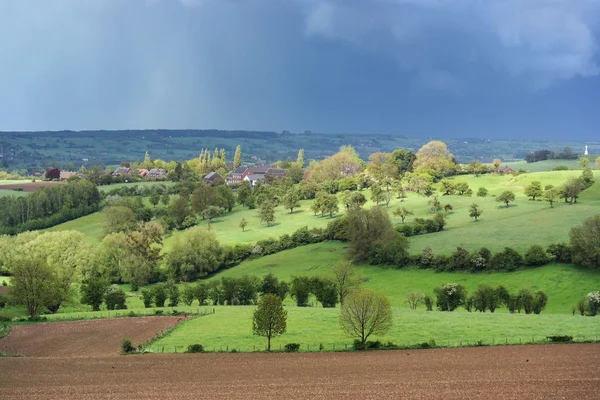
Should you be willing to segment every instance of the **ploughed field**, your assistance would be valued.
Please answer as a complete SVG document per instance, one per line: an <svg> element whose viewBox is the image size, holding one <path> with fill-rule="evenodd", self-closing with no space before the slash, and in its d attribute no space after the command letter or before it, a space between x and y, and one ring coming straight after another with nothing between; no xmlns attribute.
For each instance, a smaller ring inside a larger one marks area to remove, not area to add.
<svg viewBox="0 0 600 400"><path fill-rule="evenodd" d="M31 325L14 326L8 336L0 340L0 351L10 355L18 355L38 357L91 357L116 355L120 353L121 340L125 337L130 338L135 345L149 341L161 332L183 321L186 317L176 316L165 316L163 317L144 317L104 319L82 321L43 323Z"/></svg>
<svg viewBox="0 0 600 400"><path fill-rule="evenodd" d="M0 391L2 399L163 399L167 398L190 399L254 399L277 398L300 399L392 399L403 398L426 399L574 399L597 398L600 382L597 372L600 367L600 346L593 344L549 345L489 347L450 349L326 353L268 354L262 353L214 354L151 354L128 356L106 356L87 358L54 357L50 358L0 358Z"/></svg>

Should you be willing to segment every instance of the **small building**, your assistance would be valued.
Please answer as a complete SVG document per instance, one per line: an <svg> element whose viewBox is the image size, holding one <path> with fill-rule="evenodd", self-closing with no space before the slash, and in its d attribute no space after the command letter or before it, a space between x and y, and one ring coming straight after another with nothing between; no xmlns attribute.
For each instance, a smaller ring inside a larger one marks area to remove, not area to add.
<svg viewBox="0 0 600 400"><path fill-rule="evenodd" d="M262 174L248 174L244 179L244 181L248 181L249 182L251 187L254 187L256 183L257 182L264 179L266 175Z"/></svg>
<svg viewBox="0 0 600 400"><path fill-rule="evenodd" d="M146 175L147 175L149 171L146 169L138 169L137 172L140 177L146 177Z"/></svg>
<svg viewBox="0 0 600 400"><path fill-rule="evenodd" d="M264 175L266 177L271 177L279 179L281 179L286 176L287 172L288 172L287 169L277 168L269 168Z"/></svg>
<svg viewBox="0 0 600 400"><path fill-rule="evenodd" d="M511 173L509 174L516 173L517 173L517 171L509 167L499 167L496 172L506 174Z"/></svg>
<svg viewBox="0 0 600 400"><path fill-rule="evenodd" d="M60 174L60 180L67 180L71 177L73 176L77 176L77 173L72 171L61 171Z"/></svg>
<svg viewBox="0 0 600 400"><path fill-rule="evenodd" d="M224 182L224 180L218 173L213 171L213 172L208 173L207 175L203 177L203 182L204 182L212 186L220 182Z"/></svg>
<svg viewBox="0 0 600 400"><path fill-rule="evenodd" d="M226 181L227 184L241 183L244 179L245 177L251 173L250 169L246 166L240 166L234 170L227 176Z"/></svg>
<svg viewBox="0 0 600 400"><path fill-rule="evenodd" d="M127 167L119 167L115 169L115 170L112 174L112 176L116 177L121 176L127 176L131 174L131 168Z"/></svg>
<svg viewBox="0 0 600 400"><path fill-rule="evenodd" d="M147 180L148 179L163 179L167 177L167 171L163 169L159 168L152 168L154 169L150 169L146 175Z"/></svg>
<svg viewBox="0 0 600 400"><path fill-rule="evenodd" d="M304 171L303 175L302 180L308 180L310 177L310 170L306 169L308 170Z"/></svg>

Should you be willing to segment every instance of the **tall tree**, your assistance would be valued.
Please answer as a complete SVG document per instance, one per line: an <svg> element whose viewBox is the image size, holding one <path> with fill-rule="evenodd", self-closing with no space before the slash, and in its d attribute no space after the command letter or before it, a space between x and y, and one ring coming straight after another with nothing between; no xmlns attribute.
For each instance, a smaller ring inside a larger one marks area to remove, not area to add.
<svg viewBox="0 0 600 400"><path fill-rule="evenodd" d="M600 214L587 218L581 226L573 227L570 232L570 239L573 250L573 260L576 264L586 266L586 267L598 270L600 269Z"/></svg>
<svg viewBox="0 0 600 400"><path fill-rule="evenodd" d="M293 213L293 210L300 207L300 199L299 194L296 190L292 189L293 190L288 191L287 195L284 198L284 204L285 208L290 210L290 213Z"/></svg>
<svg viewBox="0 0 600 400"><path fill-rule="evenodd" d="M478 204L474 203L470 205L469 211L469 215L472 219L473 217L475 221L478 221L478 219L481 215L483 211L481 209Z"/></svg>
<svg viewBox="0 0 600 400"><path fill-rule="evenodd" d="M442 176L448 174L454 165L453 157L451 153L449 152L445 143L440 141L430 141L419 149L416 155L416 159L414 165L415 170L432 171Z"/></svg>
<svg viewBox="0 0 600 400"><path fill-rule="evenodd" d="M233 161L233 169L234 169L238 168L241 164L241 147L239 144L236 148Z"/></svg>
<svg viewBox="0 0 600 400"><path fill-rule="evenodd" d="M404 223L406 218L411 215L414 215L414 213L406 208L404 207L400 208L398 208L393 211L393 215L401 218L402 223Z"/></svg>
<svg viewBox="0 0 600 400"><path fill-rule="evenodd" d="M271 339L281 335L286 332L287 326L287 312L283 307L282 300L279 296L272 294L266 294L259 300L257 309L253 312L253 334L267 338L267 350L271 351Z"/></svg>
<svg viewBox="0 0 600 400"><path fill-rule="evenodd" d="M305 163L304 156L304 149L300 149L297 156L296 165L301 168L304 168Z"/></svg>
<svg viewBox="0 0 600 400"><path fill-rule="evenodd" d="M265 200L260 205L259 215L261 222L266 222L268 227L269 226L274 222L275 218L275 206L271 201Z"/></svg>
<svg viewBox="0 0 600 400"><path fill-rule="evenodd" d="M379 207L373 207L368 210L361 209L357 210L350 209L345 218L347 218L349 242L349 254L352 259L357 262L366 260L374 243L379 241L382 243L392 241L396 233L393 227L388 214L385 210Z"/></svg>
<svg viewBox="0 0 600 400"><path fill-rule="evenodd" d="M51 295L52 285L52 270L43 256L32 254L21 254L11 268L12 277L9 288L11 295L18 304L22 304L26 308L29 315L33 318L44 309Z"/></svg>
<svg viewBox="0 0 600 400"><path fill-rule="evenodd" d="M365 289L360 289L355 291L349 296L341 307L340 322L342 328L348 336L358 338L361 342L363 346L371 335L383 335L387 333L392 326L393 320L392 310L388 298L383 295L373 291Z"/></svg>

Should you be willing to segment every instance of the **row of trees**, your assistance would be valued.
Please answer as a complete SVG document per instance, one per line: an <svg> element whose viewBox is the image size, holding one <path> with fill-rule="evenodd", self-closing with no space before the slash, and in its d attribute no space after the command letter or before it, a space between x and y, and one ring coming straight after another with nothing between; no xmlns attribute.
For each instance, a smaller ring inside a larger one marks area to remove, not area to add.
<svg viewBox="0 0 600 400"><path fill-rule="evenodd" d="M28 230L42 229L98 211L101 199L100 193L94 184L86 180L41 188L27 196L16 197L8 196L0 197L0 234L14 234Z"/></svg>

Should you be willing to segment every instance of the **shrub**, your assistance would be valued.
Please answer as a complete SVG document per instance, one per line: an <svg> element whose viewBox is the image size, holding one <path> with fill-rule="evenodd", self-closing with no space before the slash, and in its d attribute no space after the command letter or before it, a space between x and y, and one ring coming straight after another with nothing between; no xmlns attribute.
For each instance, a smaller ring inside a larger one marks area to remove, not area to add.
<svg viewBox="0 0 600 400"><path fill-rule="evenodd" d="M421 349L427 349L436 348L437 346L435 340L432 339L428 342L423 342L419 344L418 344L414 347Z"/></svg>
<svg viewBox="0 0 600 400"><path fill-rule="evenodd" d="M6 297L1 295L0 293L0 308L4 308L7 302Z"/></svg>
<svg viewBox="0 0 600 400"><path fill-rule="evenodd" d="M501 270L512 271L523 265L523 257L515 250L509 247L505 247L504 251L497 253L491 258L490 263L491 268L497 270Z"/></svg>
<svg viewBox="0 0 600 400"><path fill-rule="evenodd" d="M554 343L568 343L573 341L573 336L565 335L556 335L552 336L548 336L547 339Z"/></svg>
<svg viewBox="0 0 600 400"><path fill-rule="evenodd" d="M569 170L568 166L562 165L558 165L560 166L556 166L551 170L556 171L564 171Z"/></svg>
<svg viewBox="0 0 600 400"><path fill-rule="evenodd" d="M123 338L121 344L121 353L124 354L130 354L135 352L136 350L135 346L133 346L131 339L127 338Z"/></svg>
<svg viewBox="0 0 600 400"><path fill-rule="evenodd" d="M540 314L545 308L548 300L548 296L542 291L538 291L535 296L532 309L535 314Z"/></svg>
<svg viewBox="0 0 600 400"><path fill-rule="evenodd" d="M432 298L428 295L427 294L424 298L424 302L427 311L432 311L433 307L433 302Z"/></svg>
<svg viewBox="0 0 600 400"><path fill-rule="evenodd" d="M518 296L520 304L524 310L526 314L530 314L533 310L533 307L535 300L533 295L529 289L521 289L519 292Z"/></svg>
<svg viewBox="0 0 600 400"><path fill-rule="evenodd" d="M534 244L526 251L524 259L526 266L540 266L548 263L550 260L542 246Z"/></svg>
<svg viewBox="0 0 600 400"><path fill-rule="evenodd" d="M1 312L0 313L0 322L11 322L16 315L15 313L7 311L3 311Z"/></svg>
<svg viewBox="0 0 600 400"><path fill-rule="evenodd" d="M448 283L450 284L443 285L439 288L436 288L434 292L437 298L436 306L442 311L453 311L460 306L466 301L467 295L466 289L462 285L453 283Z"/></svg>
<svg viewBox="0 0 600 400"><path fill-rule="evenodd" d="M157 315L162 315L164 314L164 310L154 310L154 314Z"/></svg>
<svg viewBox="0 0 600 400"><path fill-rule="evenodd" d="M118 310L127 308L126 303L126 295L124 291L120 287L116 285L112 285L106 290L105 297L105 302L108 310Z"/></svg>
<svg viewBox="0 0 600 400"><path fill-rule="evenodd" d="M165 284L164 283L160 283L156 285L155 285L153 289L153 295L155 302L156 307L164 307L167 299L168 295Z"/></svg>
<svg viewBox="0 0 600 400"><path fill-rule="evenodd" d="M145 308L151 308L153 304L153 293L151 290L147 289L143 289L141 290L142 300Z"/></svg>
<svg viewBox="0 0 600 400"><path fill-rule="evenodd" d="M477 192L477 196L480 197L486 197L488 194L488 190L484 187L480 187Z"/></svg>
<svg viewBox="0 0 600 400"><path fill-rule="evenodd" d="M559 243L557 244L552 244L548 246L547 253L554 257L555 261L562 263L572 263L572 254L573 252L571 247L566 243Z"/></svg>
<svg viewBox="0 0 600 400"><path fill-rule="evenodd" d="M185 352L186 353L203 353L204 351L204 349L203 345L199 344L192 344L191 346L190 344Z"/></svg>
<svg viewBox="0 0 600 400"><path fill-rule="evenodd" d="M298 352L300 348L300 344L298 343L289 343L284 346L285 350L285 352Z"/></svg>
<svg viewBox="0 0 600 400"><path fill-rule="evenodd" d="M167 283L167 291L169 302L169 307L174 307L178 306L179 302L180 294L178 287L176 286L174 282L171 281Z"/></svg>
<svg viewBox="0 0 600 400"><path fill-rule="evenodd" d="M600 308L600 291L595 291L597 292L592 292L588 294L586 299L587 307L588 314L591 316L595 316L597 315Z"/></svg>

